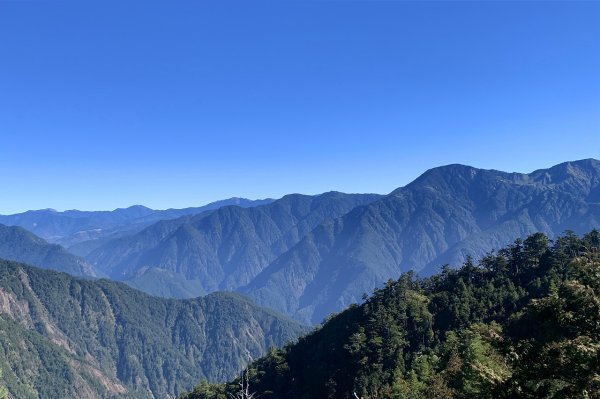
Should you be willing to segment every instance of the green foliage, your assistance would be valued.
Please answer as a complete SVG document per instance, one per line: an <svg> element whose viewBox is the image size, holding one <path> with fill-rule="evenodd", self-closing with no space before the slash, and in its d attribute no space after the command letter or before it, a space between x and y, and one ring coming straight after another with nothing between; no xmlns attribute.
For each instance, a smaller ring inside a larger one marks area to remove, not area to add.
<svg viewBox="0 0 600 399"><path fill-rule="evenodd" d="M7 397L7 390L4 386L0 385L0 399L6 399ZM2 370L0 367L0 379L2 376Z"/></svg>
<svg viewBox="0 0 600 399"><path fill-rule="evenodd" d="M11 396L17 398L169 398L190 389L201 379L217 382L234 377L248 361L248 354L257 358L273 346L280 346L301 334L305 329L286 317L257 306L241 295L232 293L217 293L191 300L175 300L152 297L121 284L105 280L93 281L77 279L65 274L26 266L12 262L0 261L0 302L2 306L0 317L0 367L4 372L3 380Z"/></svg>
<svg viewBox="0 0 600 399"><path fill-rule="evenodd" d="M180 399L192 399L198 397L208 397L216 399L227 399L225 392L225 386L222 384L211 384L206 381L202 381L199 385L195 387L193 391L187 394L180 396Z"/></svg>
<svg viewBox="0 0 600 399"><path fill-rule="evenodd" d="M249 366L251 389L262 397L282 399L337 398L449 399L524 398L600 398L600 233L594 231L580 238L569 232L552 243L542 234L535 234L483 259L476 265L469 258L459 270L442 269L442 273L427 279L417 279L409 273L377 290L360 306L354 306L328 319L323 326L294 344L270 353ZM211 389L208 384L185 399L212 399L235 391L237 380Z"/></svg>
<svg viewBox="0 0 600 399"><path fill-rule="evenodd" d="M567 271L567 278L553 286L549 295L539 299L534 299L519 318L511 326L516 337L512 355L518 359L517 370L512 379L515 387L512 392L518 391L521 396L531 398L545 397L592 398L600 398L600 262L588 254L572 261Z"/></svg>

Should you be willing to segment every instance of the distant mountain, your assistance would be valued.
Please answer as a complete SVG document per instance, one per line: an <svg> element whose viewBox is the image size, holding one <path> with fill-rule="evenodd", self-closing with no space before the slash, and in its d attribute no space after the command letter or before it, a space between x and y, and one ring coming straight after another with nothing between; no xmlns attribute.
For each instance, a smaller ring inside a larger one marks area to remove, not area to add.
<svg viewBox="0 0 600 399"><path fill-rule="evenodd" d="M0 215L0 223L13 226L20 226L45 239L50 242L60 244L82 256L98 246L109 238L113 238L127 234L132 234L158 221L178 218L182 216L196 214L217 209L223 206L234 205L242 207L251 207L271 203L273 199L255 200L250 200L242 198L231 198L225 200L217 201L204 206L179 209L155 210L143 206L137 205L126 208L120 208L113 211L85 211L71 210L60 212L51 209L37 210L11 215Z"/></svg>
<svg viewBox="0 0 600 399"><path fill-rule="evenodd" d="M343 194L336 191L315 196L292 194L265 205L249 208L242 208L238 206L226 206L212 212L159 222L134 235L109 241L89 254L87 259L111 278L128 282L133 286L154 294L181 297L189 297L219 290L234 290L248 283L276 258L298 242L315 227L327 220L342 216L357 206L369 203L381 197L373 194Z"/></svg>
<svg viewBox="0 0 600 399"><path fill-rule="evenodd" d="M125 285L104 280L83 280L61 273L39 269L7 261L0 261L0 368L3 372L1 385L7 386L11 397L20 399L47 398L76 399L116 398L173 398L184 390L188 390L200 379L220 381L233 377L249 360L260 356L273 346L280 346L307 330L297 323L275 312L261 308L239 294L219 293L191 300L164 299L148 296Z"/></svg>
<svg viewBox="0 0 600 399"><path fill-rule="evenodd" d="M491 170L483 170L461 165L450 165L429 170L413 182L372 203L357 207L338 219L326 221L309 233L297 244L277 258L245 287L241 289L262 304L279 310L300 320L317 323L330 313L359 301L363 293L369 292L387 280L411 269L430 276L440 264L459 265L469 256L477 257L536 231L541 231L553 237L567 229L580 233L600 226L600 161L590 159L565 163L529 174L509 173Z"/></svg>
<svg viewBox="0 0 600 399"><path fill-rule="evenodd" d="M460 265L469 255L476 258L538 230L552 237L568 229L580 233L600 226L600 161L589 159L565 163L527 174L478 169L462 165L449 165L429 170L408 185L397 189L388 195L327 193L316 196L293 194L260 206L248 207L214 205L217 209L153 223L144 228L124 231L70 247L78 253L85 253L87 261L109 277L155 295L182 298L192 297L220 290L235 290L249 295L262 305L276 309L305 323L318 323L327 315L360 300L364 292L369 292L404 271L414 270L425 276L434 273L440 264ZM150 214L136 218L145 222L156 216ZM136 224L129 220L127 229Z"/></svg>
<svg viewBox="0 0 600 399"><path fill-rule="evenodd" d="M141 217L148 216L156 211L142 206L132 206L132 207L110 211L97 211L92 212L73 210L58 212L52 209L34 210L12 215L0 215L0 223L15 226L20 226L51 242L57 242L77 234L82 238L92 238L99 234L101 230L115 227L123 223L131 221Z"/></svg>
<svg viewBox="0 0 600 399"><path fill-rule="evenodd" d="M76 276L95 277L99 277L100 275L95 268L82 258L73 255L59 245L51 244L30 232L20 227L8 226L0 224L0 258L10 260L21 262L44 268L66 272Z"/></svg>

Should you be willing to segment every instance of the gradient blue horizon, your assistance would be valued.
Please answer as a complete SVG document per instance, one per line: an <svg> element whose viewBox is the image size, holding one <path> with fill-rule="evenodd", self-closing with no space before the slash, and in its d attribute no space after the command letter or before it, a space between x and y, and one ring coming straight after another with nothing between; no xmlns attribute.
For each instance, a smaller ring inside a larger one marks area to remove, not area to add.
<svg viewBox="0 0 600 399"><path fill-rule="evenodd" d="M196 206L226 197L275 198L294 192L313 194L328 191L387 193L413 180L428 168L453 163L510 171L527 172L571 160L600 156L600 2L486 2L300 1L262 2L0 1L0 188L0 215L41 208L103 210L139 204L158 209Z"/></svg>

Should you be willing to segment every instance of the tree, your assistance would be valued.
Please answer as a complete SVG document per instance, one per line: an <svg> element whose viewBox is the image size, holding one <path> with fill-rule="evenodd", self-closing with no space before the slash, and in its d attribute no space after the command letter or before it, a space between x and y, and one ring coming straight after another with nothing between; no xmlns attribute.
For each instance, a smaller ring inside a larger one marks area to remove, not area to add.
<svg viewBox="0 0 600 399"><path fill-rule="evenodd" d="M7 389L3 386L0 386L0 399L6 399L8 395ZM0 369L0 379L2 376L2 369Z"/></svg>
<svg viewBox="0 0 600 399"><path fill-rule="evenodd" d="M517 371L513 379L513 393L519 392L522 397L541 398L567 397L572 398L600 398L600 261L581 256L569 264L569 278L559 283L547 297L533 300L522 315L512 327L512 332L517 338L513 344L512 356L516 359Z"/></svg>
<svg viewBox="0 0 600 399"><path fill-rule="evenodd" d="M186 394L179 397L179 399L227 399L225 392L225 388L223 384L211 384L204 380L190 393Z"/></svg>
<svg viewBox="0 0 600 399"><path fill-rule="evenodd" d="M242 372L239 378L239 390L236 392L228 394L230 399L253 399L256 397L256 393L250 391L250 387L249 368Z"/></svg>
<svg viewBox="0 0 600 399"><path fill-rule="evenodd" d="M377 290L360 305L355 305L327 320L325 324L294 344L273 351L249 367L253 392L266 399L307 399L318 398L341 399L490 399L494 398L545 399L600 399L600 233L592 232L581 238L571 233L557 239L552 247L544 234L535 234L495 253L488 254L478 263L469 260L458 270L444 269L441 274L427 279L419 279L407 274ZM247 376L226 386L226 393L249 393ZM210 396L193 399L216 399ZM230 396L235 399L245 396Z"/></svg>

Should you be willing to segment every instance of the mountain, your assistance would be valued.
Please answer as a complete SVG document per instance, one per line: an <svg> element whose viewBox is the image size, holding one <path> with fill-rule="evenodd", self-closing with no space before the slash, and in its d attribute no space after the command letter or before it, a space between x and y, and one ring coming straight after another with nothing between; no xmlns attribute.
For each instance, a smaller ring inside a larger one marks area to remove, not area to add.
<svg viewBox="0 0 600 399"><path fill-rule="evenodd" d="M249 360L265 353L271 346L281 346L306 330L299 324L275 312L258 307L246 298L234 293L217 293L191 300L163 299L146 295L123 284L104 280L90 280L78 279L63 273L40 269L8 261L0 261L0 354L1 384L8 388L11 397L23 399L36 398L173 398L184 390L189 390L198 379L221 381L233 377Z"/></svg>
<svg viewBox="0 0 600 399"><path fill-rule="evenodd" d="M50 242L59 244L83 256L108 239L136 232L160 220L174 219L182 216L196 214L217 209L223 206L234 205L242 207L251 207L271 203L272 199L256 200L250 200L242 198L232 198L218 201L203 206L180 209L154 210L143 206L137 205L126 208L120 208L113 211L87 211L71 210L60 212L51 209L37 210L11 215L0 215L0 223L13 226L20 226L45 239Z"/></svg>
<svg viewBox="0 0 600 399"><path fill-rule="evenodd" d="M0 215L0 223L13 226L20 226L51 242L56 243L74 235L80 236L75 241L92 238L100 234L102 230L113 227L132 220L152 214L154 210L141 206L133 206L128 208L118 209L111 211L102 211L92 212L73 210L58 212L52 209L34 210L12 215Z"/></svg>
<svg viewBox="0 0 600 399"><path fill-rule="evenodd" d="M387 195L327 193L316 196L293 194L267 204L253 207L221 206L217 209L157 222L137 231L104 237L85 250L86 260L103 274L152 294L169 297L186 298L221 290L235 290L248 295L261 305L276 309L304 323L318 323L329 314L361 300L362 294L382 285L389 278L407 270L414 270L423 276L432 275L441 264L460 265L468 256L477 257L536 231L541 231L551 238L568 229L580 233L600 226L600 161L589 159L565 163L527 174L478 169L462 165L449 165L429 170L409 184Z"/></svg>
<svg viewBox="0 0 600 399"><path fill-rule="evenodd" d="M371 399L380 398L403 399L431 398L440 399L503 399L600 398L600 233L593 231L582 238L569 234L558 239L551 245L547 237L537 233L481 260L478 265L468 261L458 270L447 269L432 278L417 280L409 273L377 290L360 306L355 305L328 319L321 328L280 350L274 350L251 364L242 377L225 384L201 384L181 399L220 399L238 397L242 387L253 397L275 399Z"/></svg>
<svg viewBox="0 0 600 399"><path fill-rule="evenodd" d="M65 272L76 276L93 277L99 277L100 273L90 264L82 258L73 255L59 245L51 244L20 227L7 226L0 224L0 258L21 262L44 268Z"/></svg>
<svg viewBox="0 0 600 399"><path fill-rule="evenodd" d="M236 206L226 206L212 212L159 222L134 235L110 241L90 253L86 259L111 278L122 281L153 294L180 297L190 297L220 290L234 290L247 284L271 262L298 242L315 227L327 220L341 216L357 206L369 203L380 197L373 194L343 194L336 191L314 196L292 194L265 205L248 208Z"/></svg>
<svg viewBox="0 0 600 399"><path fill-rule="evenodd" d="M339 218L323 222L291 248L274 260L242 290L262 305L274 308L305 322L317 323L330 313L359 301L363 293L371 291L402 271L414 270L423 275L434 274L436 266L446 263L457 266L469 256L476 257L539 230L552 237L568 229L581 233L600 226L600 161L590 159L565 163L529 174L509 173L460 165L443 166L428 171L411 183L376 201L355 208Z"/></svg>

